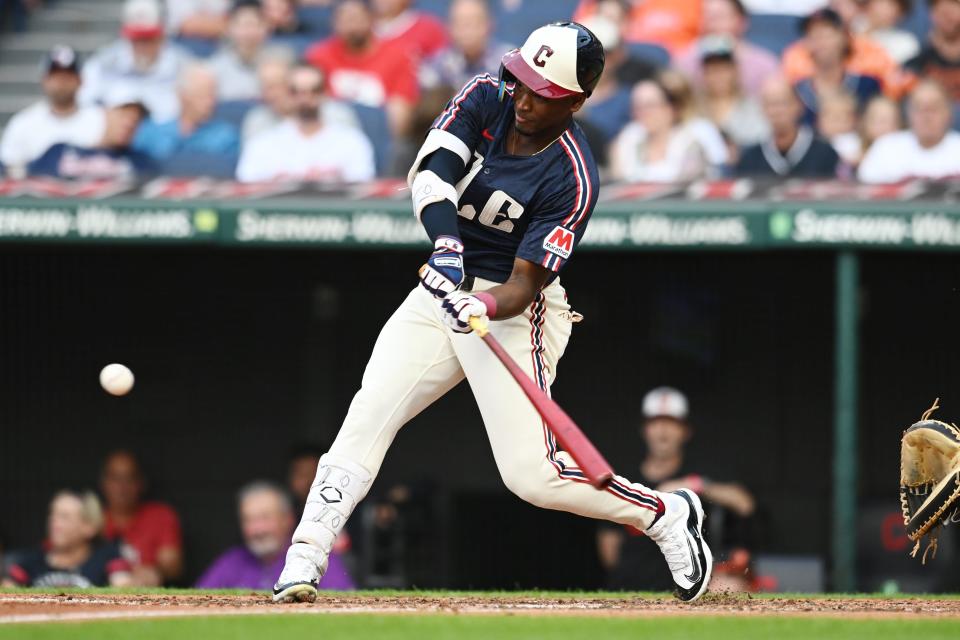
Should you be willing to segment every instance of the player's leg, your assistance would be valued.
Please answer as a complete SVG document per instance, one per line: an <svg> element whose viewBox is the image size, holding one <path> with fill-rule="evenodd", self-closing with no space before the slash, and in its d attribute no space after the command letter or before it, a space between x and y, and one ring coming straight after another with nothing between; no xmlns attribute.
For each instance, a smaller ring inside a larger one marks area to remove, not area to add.
<svg viewBox="0 0 960 640"><path fill-rule="evenodd" d="M463 373L439 316L439 306L426 290L418 286L390 318L380 333L364 373L360 389L355 396L335 441L329 452L322 456L301 520L294 533L284 569L277 583L274 599L278 601L311 600L317 595L314 585L323 575L333 543L357 504L363 499L379 470L386 452L400 428L408 421L462 380Z"/></svg>
<svg viewBox="0 0 960 640"><path fill-rule="evenodd" d="M709 578L709 551L699 538L702 521L702 508L694 494L664 494L619 476L603 491L595 490L567 453L558 450L555 440L536 411L512 378L478 338L469 334L453 336L453 344L480 408L497 465L507 487L521 498L538 506L626 524L648 532L652 538L663 537L660 531L669 529L671 539L662 544L672 569L681 565L673 547L679 538L672 534L686 531L689 519L697 537L690 541L705 558L697 567L683 566L678 584L682 598L691 599L699 595ZM518 364L543 388L548 390L570 335L572 324L562 288L556 283L545 289L524 315L503 321L491 322L490 329Z"/></svg>

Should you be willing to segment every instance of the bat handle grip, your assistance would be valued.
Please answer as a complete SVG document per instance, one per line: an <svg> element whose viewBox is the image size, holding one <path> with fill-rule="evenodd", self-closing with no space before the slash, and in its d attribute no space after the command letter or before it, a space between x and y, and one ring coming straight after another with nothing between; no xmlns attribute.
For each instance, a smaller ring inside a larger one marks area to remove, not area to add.
<svg viewBox="0 0 960 640"><path fill-rule="evenodd" d="M483 321L481 316L471 316L469 320L469 324L471 328L481 339L489 333L488 325Z"/></svg>

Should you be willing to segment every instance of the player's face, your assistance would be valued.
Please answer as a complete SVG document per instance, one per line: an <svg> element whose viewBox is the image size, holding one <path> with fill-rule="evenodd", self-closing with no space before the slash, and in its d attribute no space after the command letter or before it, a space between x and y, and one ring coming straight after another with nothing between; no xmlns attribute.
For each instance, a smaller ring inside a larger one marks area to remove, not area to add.
<svg viewBox="0 0 960 640"><path fill-rule="evenodd" d="M648 420L644 425L643 434L648 451L651 456L656 458L671 457L681 454L683 446L687 439L688 429L684 424L672 418L661 417Z"/></svg>
<svg viewBox="0 0 960 640"><path fill-rule="evenodd" d="M515 127L518 132L525 136L535 136L564 128L572 115L582 107L585 96L572 96L564 98L550 99L539 95L518 81L515 86L514 93Z"/></svg>

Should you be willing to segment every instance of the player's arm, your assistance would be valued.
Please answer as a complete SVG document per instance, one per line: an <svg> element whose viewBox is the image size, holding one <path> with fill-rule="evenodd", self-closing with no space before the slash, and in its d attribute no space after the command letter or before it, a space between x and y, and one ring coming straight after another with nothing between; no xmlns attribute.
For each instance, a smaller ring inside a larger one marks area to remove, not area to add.
<svg viewBox="0 0 960 640"><path fill-rule="evenodd" d="M443 299L442 306L445 312L444 319L447 324L456 331L465 333L470 331L469 319L478 316L497 320L510 318L520 314L533 302L538 292L544 287L551 272L545 268L522 258L515 258L512 273L506 282L484 291L468 294L456 293Z"/></svg>

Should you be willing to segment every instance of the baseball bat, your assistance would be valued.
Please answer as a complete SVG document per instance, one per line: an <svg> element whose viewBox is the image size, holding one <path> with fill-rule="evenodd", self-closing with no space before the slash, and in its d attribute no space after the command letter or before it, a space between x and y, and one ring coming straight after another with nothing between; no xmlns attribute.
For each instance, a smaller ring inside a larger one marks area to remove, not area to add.
<svg viewBox="0 0 960 640"><path fill-rule="evenodd" d="M614 472L610 465L577 425L561 407L542 390L535 383L517 364L493 335L480 317L473 316L469 322L472 329L482 339L517 382L564 450L568 452L594 487L598 489L604 489L612 480Z"/></svg>

